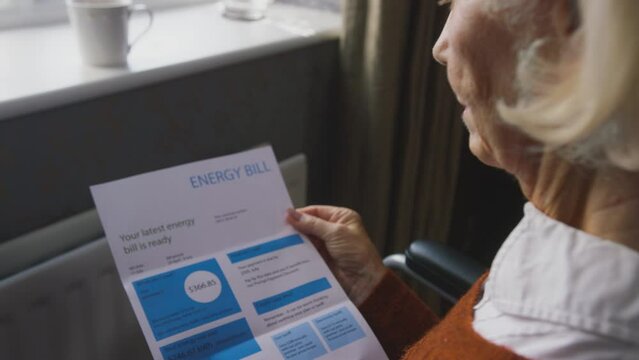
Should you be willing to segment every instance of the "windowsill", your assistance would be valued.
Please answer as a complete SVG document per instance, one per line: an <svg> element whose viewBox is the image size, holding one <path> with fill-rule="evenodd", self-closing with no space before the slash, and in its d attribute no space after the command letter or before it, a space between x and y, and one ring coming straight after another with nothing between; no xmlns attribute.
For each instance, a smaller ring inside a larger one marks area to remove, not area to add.
<svg viewBox="0 0 639 360"><path fill-rule="evenodd" d="M130 52L128 68L99 68L82 65L72 30L68 24L0 32L0 46L6 53L0 57L0 120L146 85L269 54L337 37L341 24L341 15L329 12L275 3L270 8L266 19L253 22L233 21L222 16L221 4L217 3L156 11L153 27ZM144 23L144 18L132 20L131 34L135 35Z"/></svg>

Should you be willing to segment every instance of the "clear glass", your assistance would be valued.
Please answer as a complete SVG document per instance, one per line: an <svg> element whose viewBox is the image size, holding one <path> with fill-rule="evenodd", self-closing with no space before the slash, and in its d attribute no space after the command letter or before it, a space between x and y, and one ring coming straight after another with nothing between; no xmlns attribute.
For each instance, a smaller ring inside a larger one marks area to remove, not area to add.
<svg viewBox="0 0 639 360"><path fill-rule="evenodd" d="M223 0L224 6L225 6L224 15L230 18L244 20L258 20L264 17L269 5L273 0Z"/></svg>
<svg viewBox="0 0 639 360"><path fill-rule="evenodd" d="M0 0L0 10L5 9L3 8L8 8L13 5L13 1L9 0Z"/></svg>

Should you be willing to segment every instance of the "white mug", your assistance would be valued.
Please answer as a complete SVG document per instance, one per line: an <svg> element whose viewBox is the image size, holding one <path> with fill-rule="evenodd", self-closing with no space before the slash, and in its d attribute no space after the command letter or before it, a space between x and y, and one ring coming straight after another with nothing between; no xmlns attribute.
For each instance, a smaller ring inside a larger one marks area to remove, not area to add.
<svg viewBox="0 0 639 360"><path fill-rule="evenodd" d="M97 66L124 66L127 62L127 57L132 47L150 28L153 22L153 13L143 4L132 4L132 0L104 0L100 1L80 0L67 0L67 10L79 44L80 52L85 63ZM142 12L148 15L148 26L137 36L133 42L129 43L128 35L129 19L134 12Z"/></svg>

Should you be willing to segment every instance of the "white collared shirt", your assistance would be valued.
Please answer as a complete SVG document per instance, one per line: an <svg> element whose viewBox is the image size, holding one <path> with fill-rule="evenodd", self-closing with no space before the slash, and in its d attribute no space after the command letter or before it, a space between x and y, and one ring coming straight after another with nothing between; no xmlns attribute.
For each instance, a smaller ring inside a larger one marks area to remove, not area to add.
<svg viewBox="0 0 639 360"><path fill-rule="evenodd" d="M532 359L578 359L583 360L628 359L639 359L639 253L622 245L593 236L552 219L529 203L524 206L524 217L503 244L496 256L485 284L483 297L475 307L473 326L475 331L491 342L507 347L519 355Z"/></svg>

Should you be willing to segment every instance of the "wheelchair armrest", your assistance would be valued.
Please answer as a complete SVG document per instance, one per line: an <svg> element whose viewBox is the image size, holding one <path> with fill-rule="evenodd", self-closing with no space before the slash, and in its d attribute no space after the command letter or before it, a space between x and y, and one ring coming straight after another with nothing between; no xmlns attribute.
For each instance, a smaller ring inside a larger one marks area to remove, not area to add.
<svg viewBox="0 0 639 360"><path fill-rule="evenodd" d="M400 270L410 277L432 289L451 302L455 302L466 292L485 270L483 266L471 258L441 243L431 240L416 240L410 244L404 255L392 255L383 260L388 267Z"/></svg>

